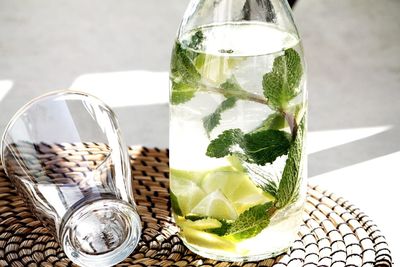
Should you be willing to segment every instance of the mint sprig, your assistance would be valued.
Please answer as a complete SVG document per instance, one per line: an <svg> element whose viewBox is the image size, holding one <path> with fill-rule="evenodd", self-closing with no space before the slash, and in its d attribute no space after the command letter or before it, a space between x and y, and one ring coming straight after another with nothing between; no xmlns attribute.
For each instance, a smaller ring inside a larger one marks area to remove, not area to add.
<svg viewBox="0 0 400 267"><path fill-rule="evenodd" d="M262 84L264 91L264 95L269 101L269 106L277 110L284 110L287 106L290 100L291 100L299 94L301 89L299 86L303 72L300 55L293 49L288 49L283 53L285 54L275 58L272 71L264 75Z"/></svg>

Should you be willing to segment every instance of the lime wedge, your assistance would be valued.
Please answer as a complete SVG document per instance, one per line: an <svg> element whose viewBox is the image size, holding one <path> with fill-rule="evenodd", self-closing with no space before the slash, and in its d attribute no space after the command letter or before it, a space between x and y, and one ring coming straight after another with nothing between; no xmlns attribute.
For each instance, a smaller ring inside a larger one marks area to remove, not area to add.
<svg viewBox="0 0 400 267"><path fill-rule="evenodd" d="M226 196L230 198L233 192L236 191L244 179L246 179L246 175L242 173L230 171L214 171L216 172L211 172L205 176L201 183L201 186L206 193L210 193L219 190Z"/></svg>
<svg viewBox="0 0 400 267"><path fill-rule="evenodd" d="M239 214L253 206L267 202L272 201L273 197L265 193L253 183L252 183L247 174L239 172L225 171L218 171L207 174L202 181L201 184L202 189L207 193L213 192L216 190L220 190L224 195L228 199Z"/></svg>
<svg viewBox="0 0 400 267"><path fill-rule="evenodd" d="M207 194L194 182L190 180L182 178L172 178L170 181L170 188L176 197L179 206L183 214L184 215L188 214Z"/></svg>
<svg viewBox="0 0 400 267"><path fill-rule="evenodd" d="M211 55L200 54L195 60L195 65L198 71L203 78L213 82L217 84L220 84L226 81L231 75L235 67L241 63L245 59L241 58L236 58L219 56Z"/></svg>
<svg viewBox="0 0 400 267"><path fill-rule="evenodd" d="M220 171L232 171L236 170L234 167L230 166L223 166L218 168L210 170L200 171L192 171L176 169L170 168L170 173L171 179L185 179L190 180L196 183L196 184L200 184L204 176L211 172Z"/></svg>
<svg viewBox="0 0 400 267"><path fill-rule="evenodd" d="M217 220L212 218L207 218L195 221L193 221L186 219L180 218L177 220L177 224L181 227L183 228L188 227L195 229L200 230L210 229L217 228L221 227L222 223Z"/></svg>
<svg viewBox="0 0 400 267"><path fill-rule="evenodd" d="M191 213L214 218L219 219L234 220L238 217L237 213L235 209L227 198L218 190L216 190L208 195L199 202L191 211Z"/></svg>
<svg viewBox="0 0 400 267"><path fill-rule="evenodd" d="M187 242L193 245L203 247L209 249L215 249L227 251L234 251L235 249L235 244L231 241L213 234L198 230L188 227L182 227L182 234L184 238L185 238Z"/></svg>
<svg viewBox="0 0 400 267"><path fill-rule="evenodd" d="M170 172L171 176L170 178L173 179L186 179L191 180L196 183L198 184L208 172L209 171L192 171L173 169L171 168Z"/></svg>
<svg viewBox="0 0 400 267"><path fill-rule="evenodd" d="M236 156L232 155L225 157L234 169L235 170L239 172L246 172L246 170L241 163L240 159Z"/></svg>

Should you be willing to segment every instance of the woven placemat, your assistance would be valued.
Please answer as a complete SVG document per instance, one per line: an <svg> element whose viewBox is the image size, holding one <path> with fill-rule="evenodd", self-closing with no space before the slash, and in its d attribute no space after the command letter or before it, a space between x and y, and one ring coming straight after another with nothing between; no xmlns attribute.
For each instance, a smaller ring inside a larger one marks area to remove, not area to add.
<svg viewBox="0 0 400 267"><path fill-rule="evenodd" d="M316 186L309 186L309 193L304 215L304 223L300 229L299 236L288 253L275 258L258 262L240 263L220 262L203 258L194 254L185 247L176 234L177 230L171 219L168 189L168 150L152 149L141 147L133 147L129 149L132 165L134 194L143 225L143 233L139 245L131 256L117 266L272 266L278 267L289 266L392 266L391 254L384 237L376 225L365 214L348 202L335 195L322 190ZM54 238L31 213L17 194L6 176L2 167L0 167L0 266L46 266L76 266L67 258ZM80 165L75 154L82 155L86 153L92 154L100 147L93 143L37 147L43 154L56 159L58 168L63 161L67 161L70 168ZM92 160L90 157L86 158L82 156L81 159Z"/></svg>

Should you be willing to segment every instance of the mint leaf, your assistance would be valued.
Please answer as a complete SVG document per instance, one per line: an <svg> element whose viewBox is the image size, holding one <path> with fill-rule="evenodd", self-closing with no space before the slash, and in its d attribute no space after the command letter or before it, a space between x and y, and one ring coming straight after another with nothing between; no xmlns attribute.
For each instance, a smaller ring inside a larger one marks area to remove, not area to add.
<svg viewBox="0 0 400 267"><path fill-rule="evenodd" d="M274 130L279 130L285 127L285 118L283 114L281 113L276 112L269 115L261 124L261 125L256 128L253 132L256 132L269 129Z"/></svg>
<svg viewBox="0 0 400 267"><path fill-rule="evenodd" d="M193 98L197 90L196 88L188 84L180 82L178 83L174 83L176 82L172 81L171 103L175 105L178 104L184 103L188 101Z"/></svg>
<svg viewBox="0 0 400 267"><path fill-rule="evenodd" d="M200 49L202 44L204 41L205 37L202 31L201 30L197 30L192 36L190 42L183 42L183 44L187 47L195 50L199 50Z"/></svg>
<svg viewBox="0 0 400 267"><path fill-rule="evenodd" d="M298 198L299 194L300 179L301 169L302 149L305 126L305 116L303 116L297 131L296 137L291 146L289 150L288 157L282 176L277 193L277 201L276 205L278 208L282 208L295 202Z"/></svg>
<svg viewBox="0 0 400 267"><path fill-rule="evenodd" d="M232 76L223 83L220 86L220 88L224 90L222 92L224 96L228 98L231 97L243 98L247 93L246 91L242 89L235 77L236 76Z"/></svg>
<svg viewBox="0 0 400 267"><path fill-rule="evenodd" d="M188 215L184 217L186 218L185 219L192 221L196 221L205 219L209 218L207 216L193 215Z"/></svg>
<svg viewBox="0 0 400 267"><path fill-rule="evenodd" d="M278 190L278 185L276 181L272 180L267 180L266 182L261 188L263 191L268 193L274 197L275 198L276 198Z"/></svg>
<svg viewBox="0 0 400 267"><path fill-rule="evenodd" d="M170 194L171 207L174 213L179 216L182 216L183 214L178 202L178 200L175 194L171 191Z"/></svg>
<svg viewBox="0 0 400 267"><path fill-rule="evenodd" d="M221 118L221 113L225 111L234 107L237 101L238 100L234 97L230 97L223 101L217 108L213 113L203 118L203 125L208 135L210 134L213 129L219 125Z"/></svg>
<svg viewBox="0 0 400 267"><path fill-rule="evenodd" d="M232 236L236 239L240 240L248 238L255 236L260 233L263 229L269 225L270 220L270 216L273 212L274 207L272 201L264 204L254 206L249 209L241 214L239 216L230 226L226 233L226 235Z"/></svg>
<svg viewBox="0 0 400 267"><path fill-rule="evenodd" d="M282 56L275 58L272 71L263 76L263 84L264 96L269 100L269 105L276 109L285 109L290 101L300 93L301 89L299 86L303 72L300 55L293 49L287 49Z"/></svg>
<svg viewBox="0 0 400 267"><path fill-rule="evenodd" d="M189 216L185 216L185 219L192 221L197 221L210 218L213 219L218 220L221 224L221 226L217 228L213 228L205 229L204 231L215 234L221 236L225 235L228 230L230 226L230 222L229 224L226 220L221 219L217 219L212 217L195 215L187 215Z"/></svg>
<svg viewBox="0 0 400 267"><path fill-rule="evenodd" d="M278 157L287 154L290 146L290 135L282 131L274 130L262 130L244 135L244 144L243 149L246 155L255 163L259 165L264 165L267 163L272 163Z"/></svg>
<svg viewBox="0 0 400 267"><path fill-rule="evenodd" d="M171 80L172 84L171 101L172 105L184 103L190 100L194 96L196 91L198 90L197 85L201 78L201 76L194 65L193 60L189 55L186 50L182 48L181 44L176 43L173 53L171 63Z"/></svg>
<svg viewBox="0 0 400 267"><path fill-rule="evenodd" d="M189 55L188 51L183 48L181 44L176 43L172 58L171 65L171 73L174 79L174 80L178 80L182 82L193 83L197 82L201 77L193 63L193 58Z"/></svg>
<svg viewBox="0 0 400 267"><path fill-rule="evenodd" d="M206 232L215 234L219 236L223 236L226 235L231 225L230 223L229 223L225 220L218 220L221 224L222 225L218 228L213 228L205 230Z"/></svg>
<svg viewBox="0 0 400 267"><path fill-rule="evenodd" d="M233 153L233 146L238 144L240 145L243 141L243 132L239 129L231 129L225 131L216 138L217 139L212 140L207 149L206 155L210 157L221 158Z"/></svg>
<svg viewBox="0 0 400 267"><path fill-rule="evenodd" d="M219 158L234 154L244 160L250 163L254 163L260 165L264 165L267 163L271 163L278 157L288 153L288 150L290 146L290 136L286 132L275 130L264 130L245 134L239 129L231 129L225 131L212 141L211 142L207 149L206 156ZM243 149L244 154L238 152L236 145Z"/></svg>

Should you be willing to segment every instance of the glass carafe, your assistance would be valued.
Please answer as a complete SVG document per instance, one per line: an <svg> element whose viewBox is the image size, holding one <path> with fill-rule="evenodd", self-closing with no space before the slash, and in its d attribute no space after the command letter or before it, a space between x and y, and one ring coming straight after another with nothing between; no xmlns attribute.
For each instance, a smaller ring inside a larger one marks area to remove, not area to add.
<svg viewBox="0 0 400 267"><path fill-rule="evenodd" d="M191 0L184 16L172 53L170 80L170 177L171 199L174 218L180 229L180 237L189 249L200 255L213 259L231 261L249 261L267 258L285 252L296 238L302 219L302 211L306 194L306 157L304 151L307 103L305 63L300 38L293 21L290 8L286 0Z"/></svg>

